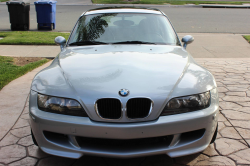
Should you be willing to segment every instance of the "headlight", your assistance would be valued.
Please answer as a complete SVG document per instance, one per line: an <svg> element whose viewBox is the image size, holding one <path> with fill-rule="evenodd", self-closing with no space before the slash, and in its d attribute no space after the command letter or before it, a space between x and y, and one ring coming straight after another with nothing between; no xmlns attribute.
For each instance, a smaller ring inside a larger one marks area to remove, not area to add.
<svg viewBox="0 0 250 166"><path fill-rule="evenodd" d="M77 101L70 99L55 97L38 94L38 99L37 97L38 104L38 108L41 110L48 112L60 114L70 115L75 116L88 117L86 113L79 103Z"/></svg>
<svg viewBox="0 0 250 166"><path fill-rule="evenodd" d="M160 116L164 116L168 115L184 113L194 111L200 110L205 108L209 107L210 103L210 91L207 91L207 92L199 94L187 96L175 98L171 99L167 104L163 110Z"/></svg>

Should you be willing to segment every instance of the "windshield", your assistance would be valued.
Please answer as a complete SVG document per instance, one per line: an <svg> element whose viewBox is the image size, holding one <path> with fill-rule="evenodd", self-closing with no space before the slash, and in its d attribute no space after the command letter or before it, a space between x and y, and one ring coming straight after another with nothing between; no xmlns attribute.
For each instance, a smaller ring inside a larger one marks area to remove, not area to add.
<svg viewBox="0 0 250 166"><path fill-rule="evenodd" d="M157 44L178 45L178 40L176 35L171 25L166 17L162 15L149 14L123 13L118 14L116 13L110 13L106 14L89 15L81 17L78 22L69 40L68 45L83 45L106 44Z"/></svg>

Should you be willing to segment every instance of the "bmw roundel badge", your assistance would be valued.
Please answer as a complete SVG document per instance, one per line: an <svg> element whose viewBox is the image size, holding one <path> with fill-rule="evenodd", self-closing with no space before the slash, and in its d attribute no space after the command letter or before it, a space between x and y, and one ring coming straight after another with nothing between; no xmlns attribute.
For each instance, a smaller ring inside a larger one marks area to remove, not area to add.
<svg viewBox="0 0 250 166"><path fill-rule="evenodd" d="M125 89L121 89L119 92L119 95L124 97L128 95L129 94L129 90Z"/></svg>

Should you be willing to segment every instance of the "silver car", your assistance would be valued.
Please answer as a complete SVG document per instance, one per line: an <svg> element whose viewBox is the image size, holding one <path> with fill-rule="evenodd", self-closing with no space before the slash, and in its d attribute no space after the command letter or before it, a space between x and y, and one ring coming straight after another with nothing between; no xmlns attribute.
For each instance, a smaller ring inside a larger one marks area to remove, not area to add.
<svg viewBox="0 0 250 166"><path fill-rule="evenodd" d="M33 80L31 87L29 109L32 133L34 143L39 146L42 151L53 155L77 159L84 155L125 158L145 156L150 155L165 154L171 157L177 157L200 152L206 149L209 144L214 142L217 132L217 119L219 104L217 86L213 75L206 69L195 62L193 58L186 50L186 46L194 40L192 36L186 36L182 38L183 46L167 16L161 11L156 9L129 7L112 7L95 9L84 12L78 20L67 42L63 37L56 37L55 42L61 46L61 52L53 61L51 65L38 73Z"/></svg>

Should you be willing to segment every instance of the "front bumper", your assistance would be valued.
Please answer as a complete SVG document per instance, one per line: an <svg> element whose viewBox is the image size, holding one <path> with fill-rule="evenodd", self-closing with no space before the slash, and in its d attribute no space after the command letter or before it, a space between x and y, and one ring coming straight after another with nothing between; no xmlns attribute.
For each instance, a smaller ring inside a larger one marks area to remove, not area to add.
<svg viewBox="0 0 250 166"><path fill-rule="evenodd" d="M38 144L41 149L45 152L53 155L71 158L79 158L84 155L93 155L109 157L127 158L161 154L166 154L171 157L177 157L196 153L204 150L209 144L211 140L217 124L217 115L219 108L217 98L211 98L211 105L209 108L198 111L168 116L163 116L154 121L133 123L111 123L95 122L85 117L78 117L55 114L41 111L37 108L36 98L31 96L37 92L31 92L30 103L30 111L31 127ZM148 138L153 137L160 137L162 136L171 136L171 140L169 144L152 144L144 147L138 146L134 146L130 149L117 148L98 146L81 146L76 139L76 137L82 137L108 139L122 140ZM198 136L195 133L187 138L183 137L184 133L200 130L203 129L204 133ZM62 134L66 137L49 137L44 134L44 131Z"/></svg>

